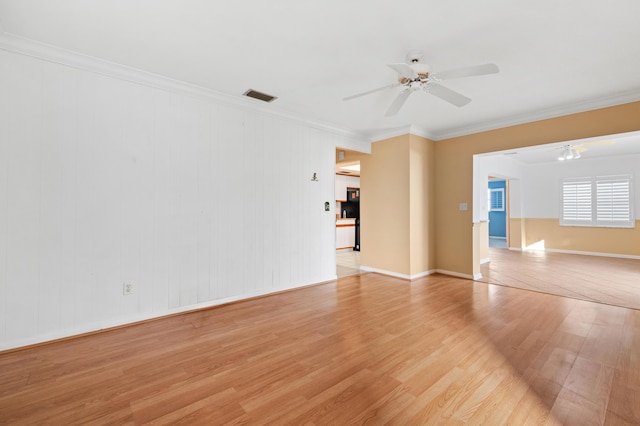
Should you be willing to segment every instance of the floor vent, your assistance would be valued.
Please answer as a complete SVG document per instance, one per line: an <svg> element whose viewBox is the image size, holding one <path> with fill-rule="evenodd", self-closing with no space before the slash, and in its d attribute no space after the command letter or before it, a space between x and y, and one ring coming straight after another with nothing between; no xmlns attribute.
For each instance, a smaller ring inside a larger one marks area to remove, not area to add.
<svg viewBox="0 0 640 426"><path fill-rule="evenodd" d="M271 102L276 99L278 98L252 89L248 89L247 91L243 93L243 95L249 97L257 99L266 102Z"/></svg>

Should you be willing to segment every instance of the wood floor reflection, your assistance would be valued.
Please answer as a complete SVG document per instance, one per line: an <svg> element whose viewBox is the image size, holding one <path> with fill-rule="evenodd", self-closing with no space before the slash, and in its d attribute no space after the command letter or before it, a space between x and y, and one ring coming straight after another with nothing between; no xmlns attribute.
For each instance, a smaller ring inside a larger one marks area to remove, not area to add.
<svg viewBox="0 0 640 426"><path fill-rule="evenodd" d="M206 310L183 314L76 339L0 354L0 424L307 424L325 425L360 424L420 425L427 424L640 424L640 311L438 275L429 276L411 282L372 273Z"/></svg>
<svg viewBox="0 0 640 426"><path fill-rule="evenodd" d="M585 300L636 309L640 309L640 260L559 253L540 251L516 251L497 248L490 248L489 252L491 261L481 266L482 277L480 281Z"/></svg>

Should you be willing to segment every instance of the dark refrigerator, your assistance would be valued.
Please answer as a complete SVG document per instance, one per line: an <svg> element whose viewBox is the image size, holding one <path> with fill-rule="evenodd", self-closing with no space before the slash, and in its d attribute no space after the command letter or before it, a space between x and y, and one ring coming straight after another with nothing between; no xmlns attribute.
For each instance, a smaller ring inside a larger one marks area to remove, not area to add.
<svg viewBox="0 0 640 426"><path fill-rule="evenodd" d="M346 217L351 218L355 218L355 242L354 251L360 251L360 224L359 201L359 188L347 188L347 201L342 203L342 209L346 211Z"/></svg>

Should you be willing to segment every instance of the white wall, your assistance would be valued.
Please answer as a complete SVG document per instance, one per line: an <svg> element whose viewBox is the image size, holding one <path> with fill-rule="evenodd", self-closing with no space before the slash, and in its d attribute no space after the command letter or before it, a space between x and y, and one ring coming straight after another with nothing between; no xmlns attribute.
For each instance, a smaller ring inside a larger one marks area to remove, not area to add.
<svg viewBox="0 0 640 426"><path fill-rule="evenodd" d="M523 176L523 164L507 156L500 154L492 155L475 155L473 158L473 174L474 178L473 193L474 202L473 205L473 219L474 223L488 220L488 177L491 176L505 179L506 180L520 180ZM513 200L509 196L510 210L510 215L515 218L520 212L520 198L519 194L514 194ZM519 185L517 184L509 192L517 192Z"/></svg>
<svg viewBox="0 0 640 426"><path fill-rule="evenodd" d="M510 218L560 218L560 183L563 178L593 176L601 176L627 174L633 175L635 180L634 185L635 217L640 220L640 183L636 182L640 174L640 155L617 157L606 157L595 159L582 158L578 160L527 165L514 160L508 156L500 154L474 156L474 221L487 220L487 202L486 189L489 175L510 179Z"/></svg>
<svg viewBox="0 0 640 426"><path fill-rule="evenodd" d="M617 157L607 157L596 159L589 159L584 157L578 160L532 165L525 168L522 188L524 209L522 217L533 218L560 218L560 202L561 193L560 186L562 178L594 176L602 176L628 174L632 174L635 180L633 189L634 193L635 208L634 212L636 219L640 219L640 184L637 180L640 175L640 155Z"/></svg>
<svg viewBox="0 0 640 426"><path fill-rule="evenodd" d="M194 308L329 280L335 278L335 211L324 212L324 201L334 202L335 146L364 147L369 144L352 137L280 116L112 77L0 49L0 350ZM123 282L134 283L134 295L122 295ZM313 172L319 173L320 182L310 181Z"/></svg>

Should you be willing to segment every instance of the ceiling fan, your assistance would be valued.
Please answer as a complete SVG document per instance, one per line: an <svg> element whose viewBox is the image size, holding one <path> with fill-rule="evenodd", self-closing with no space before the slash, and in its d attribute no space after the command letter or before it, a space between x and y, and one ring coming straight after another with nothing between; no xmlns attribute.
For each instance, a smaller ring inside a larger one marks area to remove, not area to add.
<svg viewBox="0 0 640 426"><path fill-rule="evenodd" d="M401 108L411 93L417 91L422 90L448 102L456 106L461 107L469 103L471 99L440 84L441 80L446 80L481 75L494 74L499 72L498 66L494 64L486 64L432 73L429 65L421 62L422 52L410 52L407 56L408 63L401 63L387 64L387 66L399 73L398 82L361 93L342 98L346 101L380 91L402 86L402 90L398 95L385 113L387 117L395 115Z"/></svg>

